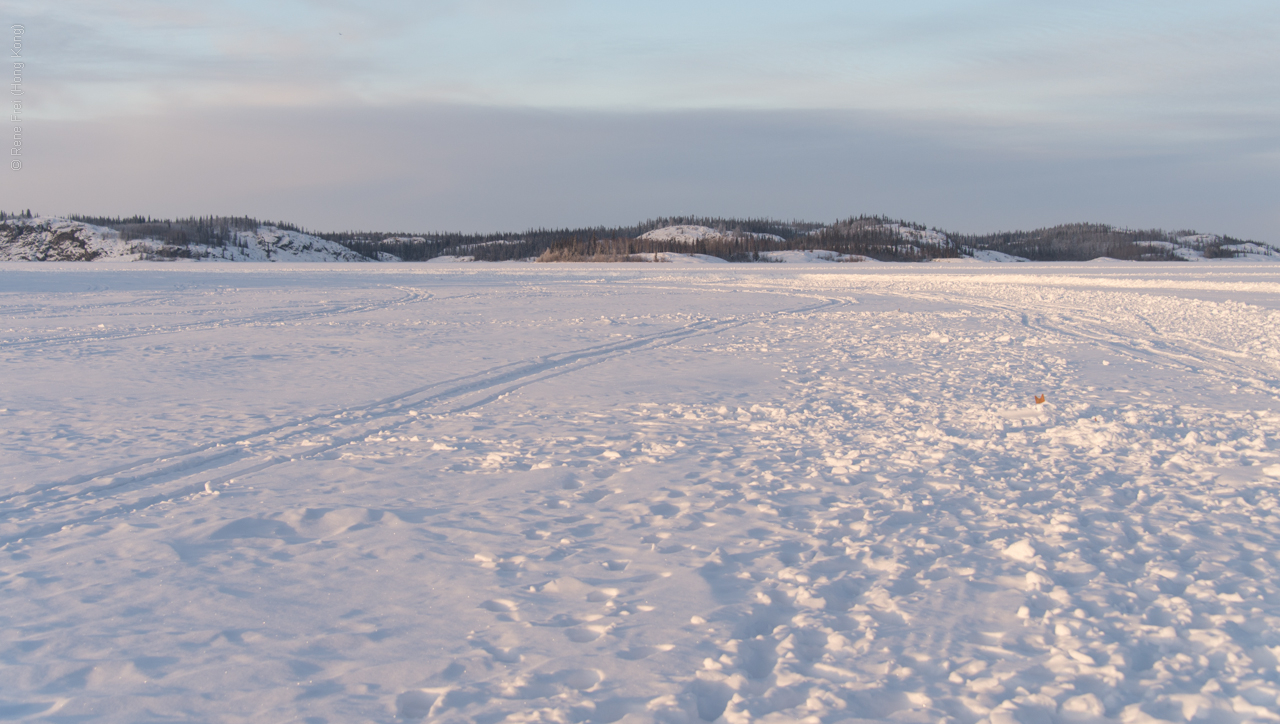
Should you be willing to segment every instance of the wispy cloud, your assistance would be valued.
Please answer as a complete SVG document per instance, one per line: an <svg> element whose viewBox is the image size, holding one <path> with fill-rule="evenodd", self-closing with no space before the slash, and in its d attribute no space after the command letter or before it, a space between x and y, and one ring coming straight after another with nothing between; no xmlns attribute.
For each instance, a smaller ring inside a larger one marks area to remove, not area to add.
<svg viewBox="0 0 1280 724"><path fill-rule="evenodd" d="M225 105L238 90L238 105L296 105L323 100L378 102L425 101L590 109L813 108L927 112L971 117L1072 114L1087 106L1097 113L1166 113L1214 102L1239 110L1280 110L1277 37L1280 5L1245 1L1104 3L921 2L888 4L813 2L785 6L761 2L637 3L481 1L432 3L242 2L177 3L68 0L60 3L17 3L31 18L49 81L75 89L58 97L99 97L104 86L134 104L139 96L164 104L176 96L191 104ZM122 103L95 106L117 111Z"/></svg>

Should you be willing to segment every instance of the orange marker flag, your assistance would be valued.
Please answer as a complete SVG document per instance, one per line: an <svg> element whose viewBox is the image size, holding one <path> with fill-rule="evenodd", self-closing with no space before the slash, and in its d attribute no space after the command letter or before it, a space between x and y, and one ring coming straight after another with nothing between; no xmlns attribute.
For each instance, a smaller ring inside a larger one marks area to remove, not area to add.
<svg viewBox="0 0 1280 724"><path fill-rule="evenodd" d="M1045 401L1045 395L1042 394L1035 396L1035 404L1043 404Z"/></svg>

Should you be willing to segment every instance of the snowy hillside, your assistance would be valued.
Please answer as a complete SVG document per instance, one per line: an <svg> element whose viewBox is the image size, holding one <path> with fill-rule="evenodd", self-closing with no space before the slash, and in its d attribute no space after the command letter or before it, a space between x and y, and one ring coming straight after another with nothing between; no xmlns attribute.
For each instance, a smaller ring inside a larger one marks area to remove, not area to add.
<svg viewBox="0 0 1280 724"><path fill-rule="evenodd" d="M884 224L879 227L893 233L908 243L915 245L929 245L939 247L953 247L957 245L944 233L936 230L918 229L900 224ZM962 247L958 247L959 257L935 259L938 261L971 261L1001 263L1026 262L1026 258L993 250Z"/></svg>
<svg viewBox="0 0 1280 724"><path fill-rule="evenodd" d="M967 256L978 261L997 262L1025 262L1029 260L1022 257L1012 255L997 251L989 250L969 250Z"/></svg>
<svg viewBox="0 0 1280 724"><path fill-rule="evenodd" d="M1132 261L1185 261L1239 259L1258 261L1280 261L1280 247L1222 235L1186 231L1170 232L1159 229L1131 229L1091 223L1076 223L1025 231L1014 231L977 235L950 235L951 240L963 253L977 257L983 252L996 252L1033 261L1087 261L1104 258Z"/></svg>
<svg viewBox="0 0 1280 724"><path fill-rule="evenodd" d="M918 229L900 224L884 224L878 227L893 232L901 238L912 243L946 246L952 243L946 234L936 230Z"/></svg>
<svg viewBox="0 0 1280 724"><path fill-rule="evenodd" d="M126 261L170 259L241 261L334 262L361 262L369 259L337 243L300 232L263 224L252 230L237 231L223 244L176 244L153 238L126 239L115 229L57 217L31 217L0 220L0 261ZM396 257L382 252L380 261L400 261Z"/></svg>
<svg viewBox="0 0 1280 724"><path fill-rule="evenodd" d="M0 261L66 261L131 260L140 258L140 254L132 251L129 243L121 241L119 233L111 229L60 218L39 216L32 218L17 218L0 221Z"/></svg>
<svg viewBox="0 0 1280 724"><path fill-rule="evenodd" d="M370 260L339 244L296 231L283 230L269 226L263 226L254 231L238 232L236 245L225 247L201 247L193 250L193 257L197 254L204 254L203 258L214 260L247 261L316 262L362 262ZM384 253L380 261L400 261L395 256Z"/></svg>
<svg viewBox="0 0 1280 724"><path fill-rule="evenodd" d="M1171 247L1178 256L1190 260L1203 260L1207 258L1214 258L1211 250L1219 250L1218 253L1226 252L1231 258L1258 261L1280 261L1280 249L1267 245L1254 242L1233 243L1220 235L1212 234L1197 234L1178 237L1176 243L1159 241L1149 242L1152 246L1160 246Z"/></svg>
<svg viewBox="0 0 1280 724"><path fill-rule="evenodd" d="M699 241L738 237L743 237L782 242L783 238L774 234L719 230L704 226L696 225L675 225L657 229L641 234L638 238L650 241L662 241L686 243L694 243Z"/></svg>
<svg viewBox="0 0 1280 724"><path fill-rule="evenodd" d="M672 241L690 243L706 239L713 239L723 237L722 233L709 227L692 225L676 225L653 230L640 235L640 239L655 241Z"/></svg>

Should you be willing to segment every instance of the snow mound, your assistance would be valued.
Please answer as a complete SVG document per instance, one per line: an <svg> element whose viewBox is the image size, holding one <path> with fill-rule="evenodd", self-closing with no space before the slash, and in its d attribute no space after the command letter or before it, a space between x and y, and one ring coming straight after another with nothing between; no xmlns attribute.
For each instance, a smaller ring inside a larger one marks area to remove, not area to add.
<svg viewBox="0 0 1280 724"><path fill-rule="evenodd" d="M1038 554L1033 545L1029 540L1024 539L1016 542L1004 549L1004 555L1014 560L1024 562L1032 562Z"/></svg>

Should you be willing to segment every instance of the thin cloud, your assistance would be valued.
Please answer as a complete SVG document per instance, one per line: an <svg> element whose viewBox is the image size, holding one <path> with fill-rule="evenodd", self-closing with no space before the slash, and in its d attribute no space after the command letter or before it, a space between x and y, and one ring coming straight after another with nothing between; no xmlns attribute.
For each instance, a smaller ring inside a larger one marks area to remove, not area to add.
<svg viewBox="0 0 1280 724"><path fill-rule="evenodd" d="M361 199L397 224L482 229L591 221L573 216L572 199L586 199L610 223L667 212L811 215L818 219L863 209L974 228L1076 218L1224 228L1225 208L1244 218L1235 232L1267 235L1270 200L1244 207L1218 198L1252 199L1277 187L1268 163L1280 150L1280 5L1256 2L1025 3L1002 0L873 4L826 1L787 5L753 0L630 4L522 0L368 3L310 0L283 3L17 0L10 15L28 24L29 140L34 170L43 154L86 178L130 148L125 167L143 165L157 178L182 178L201 166L233 189L196 182L153 186L147 177L113 191L57 185L37 194L39 170L3 182L5 196L36 207L109 213L138 211L124 191L149 187L156 213L246 211L277 217L287 210L256 207L286 199L299 222L328 226L374 222L344 205L307 204L307 193ZM541 184L538 169L562 169L568 188L620 165L649 169L636 147L673 161L621 182L635 202L596 198L586 186L560 202L523 189L509 178ZM1103 199L1069 182L1110 189L1083 170L1090 164L1116 179L1162 190L1167 202L1125 186ZM901 177L899 168L992 190L986 195ZM709 182L690 157L747 174L740 180ZM210 157L184 145L194 137L207 148L240 149ZM950 210L955 198L989 206L989 212ZM257 170L236 180L230 157ZM91 136L118 146L107 150L75 140ZM415 192L429 211L411 213ZM720 141L723 134L744 140L731 148ZM738 157L765 159L746 170ZM364 147L353 161L329 163ZM466 123L492 129L487 138ZM1162 208L1179 220L1157 218ZM1049 220L1055 202L1064 212Z"/></svg>

